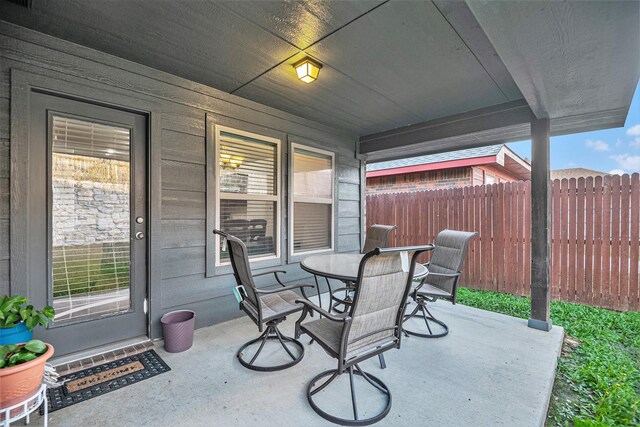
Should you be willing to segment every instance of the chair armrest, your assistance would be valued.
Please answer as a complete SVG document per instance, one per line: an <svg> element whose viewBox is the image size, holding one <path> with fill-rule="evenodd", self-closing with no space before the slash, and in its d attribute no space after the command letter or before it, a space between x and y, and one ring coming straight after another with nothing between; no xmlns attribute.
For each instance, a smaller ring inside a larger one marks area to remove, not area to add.
<svg viewBox="0 0 640 427"><path fill-rule="evenodd" d="M446 274L448 273L435 273L429 272L420 282L413 291L412 295L415 295L422 287L427 279L431 276L447 277L451 278L455 278L459 277L462 273L461 272Z"/></svg>
<svg viewBox="0 0 640 427"><path fill-rule="evenodd" d="M314 285L299 284L295 285L285 286L282 288L271 290L266 290L256 289L255 292L259 294L273 294L288 290L301 289L307 287L314 288Z"/></svg>
<svg viewBox="0 0 640 427"><path fill-rule="evenodd" d="M284 287L286 287L286 286L281 280L278 275L278 273L282 273L286 274L287 272L284 270L273 270L269 271L253 274L252 277L258 277L263 276L269 274L274 274L275 279L277 283Z"/></svg>
<svg viewBox="0 0 640 427"><path fill-rule="evenodd" d="M433 273L429 272L427 276L427 277L430 276L449 277L451 278L458 277L461 275L461 272L446 274L448 273Z"/></svg>
<svg viewBox="0 0 640 427"><path fill-rule="evenodd" d="M294 302L302 304L305 306L305 311L302 318L304 318L304 315L310 310L317 312L330 320L338 322L345 322L351 318L348 316L342 317L332 314L307 300L299 299Z"/></svg>
<svg viewBox="0 0 640 427"><path fill-rule="evenodd" d="M285 270L270 270L272 271L268 271L252 274L253 277L257 277L269 274L283 273L287 274Z"/></svg>

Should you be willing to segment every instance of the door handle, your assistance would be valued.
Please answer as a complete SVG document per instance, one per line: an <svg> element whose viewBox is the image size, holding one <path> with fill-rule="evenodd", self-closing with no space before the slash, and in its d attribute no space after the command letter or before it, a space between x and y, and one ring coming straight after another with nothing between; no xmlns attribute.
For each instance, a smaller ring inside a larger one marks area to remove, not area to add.
<svg viewBox="0 0 640 427"><path fill-rule="evenodd" d="M144 233L140 232L138 232L135 234L135 238L138 240L140 240L144 239L145 236Z"/></svg>

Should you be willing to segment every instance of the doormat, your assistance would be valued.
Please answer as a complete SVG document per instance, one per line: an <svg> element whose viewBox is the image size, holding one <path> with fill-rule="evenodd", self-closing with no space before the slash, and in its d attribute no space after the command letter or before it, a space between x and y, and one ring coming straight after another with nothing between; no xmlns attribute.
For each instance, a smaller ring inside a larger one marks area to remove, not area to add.
<svg viewBox="0 0 640 427"><path fill-rule="evenodd" d="M153 349L144 352L62 376L59 379L66 382L60 387L47 389L48 411L52 412L72 405L110 392L172 370L157 354Z"/></svg>

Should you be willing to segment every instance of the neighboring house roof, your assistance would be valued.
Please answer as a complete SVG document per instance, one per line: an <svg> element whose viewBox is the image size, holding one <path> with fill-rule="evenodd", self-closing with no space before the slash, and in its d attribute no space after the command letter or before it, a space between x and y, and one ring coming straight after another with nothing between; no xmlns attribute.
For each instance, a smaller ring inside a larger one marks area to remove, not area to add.
<svg viewBox="0 0 640 427"><path fill-rule="evenodd" d="M608 175L607 173L590 169L582 168L568 168L566 169L559 169L550 171L550 175L552 180L561 179L566 179L575 178L586 177L593 176L591 177Z"/></svg>
<svg viewBox="0 0 640 427"><path fill-rule="evenodd" d="M495 156L502 149L503 145L495 145L489 146L462 150L422 156L367 164L367 171L373 171L391 169L410 166L421 165L457 160L490 156Z"/></svg>
<svg viewBox="0 0 640 427"><path fill-rule="evenodd" d="M529 161L520 157L505 145L497 145L468 149L396 160L371 163L366 165L367 177L385 176L437 170L493 164L497 166L502 167L526 180L530 178L531 166Z"/></svg>

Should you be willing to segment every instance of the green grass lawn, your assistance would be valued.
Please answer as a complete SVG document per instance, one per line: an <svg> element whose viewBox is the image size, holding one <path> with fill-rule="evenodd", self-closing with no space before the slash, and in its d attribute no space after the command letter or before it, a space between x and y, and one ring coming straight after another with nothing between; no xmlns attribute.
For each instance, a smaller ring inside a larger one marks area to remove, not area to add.
<svg viewBox="0 0 640 427"><path fill-rule="evenodd" d="M567 335L559 364L551 400L547 426L627 426L640 425L640 313L634 312L623 313L577 304L553 301L551 305L551 317L554 324L563 326ZM530 314L530 298L484 291L479 291L463 288L458 291L458 303L522 318L528 318Z"/></svg>

